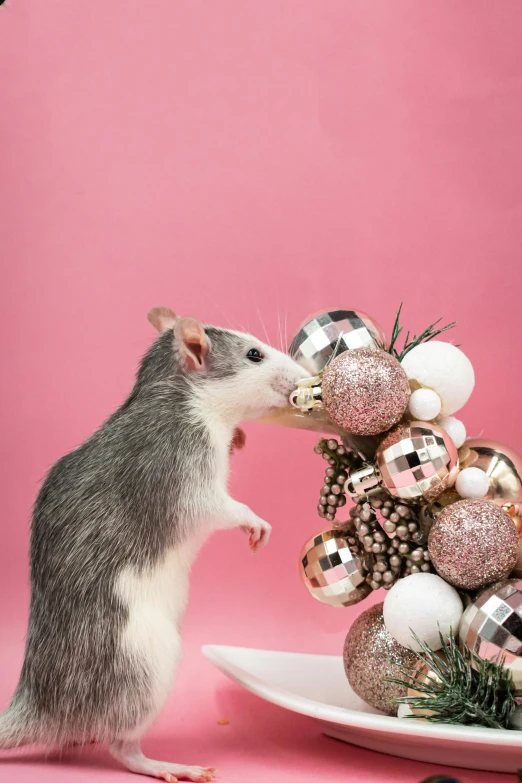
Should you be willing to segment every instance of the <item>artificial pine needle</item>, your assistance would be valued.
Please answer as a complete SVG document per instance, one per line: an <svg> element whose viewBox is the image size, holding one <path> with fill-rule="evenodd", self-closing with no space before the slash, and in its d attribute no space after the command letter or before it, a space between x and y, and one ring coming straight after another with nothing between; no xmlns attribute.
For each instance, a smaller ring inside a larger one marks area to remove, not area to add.
<svg viewBox="0 0 522 783"><path fill-rule="evenodd" d="M408 331L404 340L402 348L398 350L398 341L400 336L403 331L403 327L400 323L400 320L403 304L401 303L396 315L392 331L391 339L387 350L384 345L379 346L387 351L400 361L414 348L424 342L429 342L444 332L448 331L456 326L456 322L452 322L442 327L436 328L442 319L440 318L429 326L419 335L414 335L410 340L410 332Z"/></svg>
<svg viewBox="0 0 522 783"><path fill-rule="evenodd" d="M403 678L391 679L387 681L415 690L419 694L397 698L394 702L408 704L412 710L422 710L423 714L413 714L408 718L417 718L433 722L457 724L495 728L510 728L510 718L516 706L514 695L515 689L510 671L503 666L504 660L483 660L465 647L460 650L452 631L447 641L440 635L442 647L440 651L435 652L412 632L413 637L422 650L415 655L436 677L425 677L425 682L418 682L412 673L416 671L409 666L396 665Z"/></svg>

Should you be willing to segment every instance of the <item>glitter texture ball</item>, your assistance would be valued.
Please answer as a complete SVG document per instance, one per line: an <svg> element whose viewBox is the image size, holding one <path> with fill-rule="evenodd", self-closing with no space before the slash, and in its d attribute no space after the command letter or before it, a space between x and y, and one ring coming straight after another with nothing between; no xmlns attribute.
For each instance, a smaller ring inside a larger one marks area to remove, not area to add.
<svg viewBox="0 0 522 783"><path fill-rule="evenodd" d="M360 348L343 354L335 359L328 366L324 372L322 383L322 395L324 404L332 421L342 428L357 435L373 435L386 431L400 420L407 406L410 395L410 389L408 380L398 361L391 355L380 349Z"/></svg>
<svg viewBox="0 0 522 783"><path fill-rule="evenodd" d="M501 508L493 502L485 500L463 500L447 507L439 514L430 531L428 541L428 550L435 569L448 582L456 587L471 590L480 588L509 576L517 561L519 534L511 517Z"/></svg>
<svg viewBox="0 0 522 783"><path fill-rule="evenodd" d="M397 705L393 704L393 699L407 695L405 687L387 682L385 680L399 675L397 664L413 667L417 660L415 654L396 642L387 631L382 614L383 604L379 603L366 610L355 620L346 637L343 657L346 676L354 692L369 705L390 715L396 715Z"/></svg>
<svg viewBox="0 0 522 783"><path fill-rule="evenodd" d="M385 437L377 451L377 463L382 479L383 484L390 494L408 502L419 502L432 500L453 484L458 474L458 458L457 451L449 435L438 426L431 423L414 421L407 424L400 424Z"/></svg>
<svg viewBox="0 0 522 783"><path fill-rule="evenodd" d="M420 572L412 574L396 582L387 595L384 603L383 614L386 627L393 638L402 645L420 652L421 647L412 636L412 631L433 650L441 649L440 633L447 640L451 627L456 636L463 610L462 602L456 590L436 574Z"/></svg>
<svg viewBox="0 0 522 783"><path fill-rule="evenodd" d="M308 317L290 344L289 353L293 359L303 366L313 375L323 370L332 357L340 354L348 350L364 347L377 347L386 343L386 338L380 325L363 312L354 310L334 310L316 314Z"/></svg>
<svg viewBox="0 0 522 783"><path fill-rule="evenodd" d="M406 354L401 363L409 379L435 391L441 399L442 405L441 415L449 416L462 408L469 398L473 390L475 381L473 366L470 361L459 348L449 343L435 340L419 344Z"/></svg>
<svg viewBox="0 0 522 783"><path fill-rule="evenodd" d="M500 584L493 585L479 594L473 603L466 608L462 618L459 635L459 641L482 659L493 660L500 655L505 657L504 665L511 670L516 690L522 693L522 580L511 579Z"/></svg>
<svg viewBox="0 0 522 783"><path fill-rule="evenodd" d="M305 544L300 554L300 573L303 581L313 597L322 602L337 607L354 605L366 597L371 591L371 587L366 583L360 559L353 554L346 539L338 530L327 530L317 535Z"/></svg>

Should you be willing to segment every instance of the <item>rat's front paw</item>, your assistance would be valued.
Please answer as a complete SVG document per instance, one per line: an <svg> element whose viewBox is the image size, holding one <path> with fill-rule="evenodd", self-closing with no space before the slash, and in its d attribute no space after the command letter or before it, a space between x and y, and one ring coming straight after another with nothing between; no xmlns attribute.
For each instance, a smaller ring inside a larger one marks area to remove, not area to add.
<svg viewBox="0 0 522 783"><path fill-rule="evenodd" d="M244 448L246 441L246 435L244 431L237 427L234 431L232 440L229 447L229 453L232 454L235 450L239 450Z"/></svg>
<svg viewBox="0 0 522 783"><path fill-rule="evenodd" d="M272 530L271 525L257 517L253 522L242 526L242 530L249 536L249 545L254 553L258 551L267 544Z"/></svg>

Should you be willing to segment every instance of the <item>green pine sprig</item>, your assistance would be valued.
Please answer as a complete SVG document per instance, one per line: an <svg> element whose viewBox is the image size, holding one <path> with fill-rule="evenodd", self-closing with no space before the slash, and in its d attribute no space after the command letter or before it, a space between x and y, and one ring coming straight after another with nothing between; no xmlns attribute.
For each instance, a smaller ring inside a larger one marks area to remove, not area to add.
<svg viewBox="0 0 522 783"><path fill-rule="evenodd" d="M422 652L414 652L418 659L433 671L437 679L427 678L424 684L412 679L416 668L397 664L403 678L387 680L406 688L413 688L423 695L397 698L394 702L408 704L412 710L430 710L433 714L406 716L410 718L420 718L433 722L510 729L509 720L516 706L514 695L515 688L509 669L504 667L504 659L490 660L481 659L467 648L460 649L451 631L447 642L440 633L442 658L412 632L412 636L421 648Z"/></svg>
<svg viewBox="0 0 522 783"><path fill-rule="evenodd" d="M387 348L383 345L380 346L400 361L406 356L406 354L418 345L424 342L428 342L444 332L456 327L456 322L452 322L444 326L436 328L442 319L439 319L430 325L419 335L413 335L410 340L410 331L407 332L401 349L398 348L398 341L400 336L403 332L404 327L400 323L400 318L403 304L401 303L396 315L390 342Z"/></svg>

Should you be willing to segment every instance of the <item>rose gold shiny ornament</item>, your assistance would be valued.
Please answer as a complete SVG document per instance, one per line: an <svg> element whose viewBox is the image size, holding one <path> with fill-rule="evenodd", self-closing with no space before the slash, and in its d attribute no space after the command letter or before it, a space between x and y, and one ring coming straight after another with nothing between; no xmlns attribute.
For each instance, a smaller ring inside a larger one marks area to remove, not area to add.
<svg viewBox="0 0 522 783"><path fill-rule="evenodd" d="M371 591L371 587L366 583L360 558L354 555L350 549L347 541L338 530L328 530L320 533L308 541L302 549L300 557L300 576L313 597L322 602L337 607L353 605L365 598Z"/></svg>
<svg viewBox="0 0 522 783"><path fill-rule="evenodd" d="M380 325L372 318L361 311L338 309L340 310L321 311L307 317L300 327L289 348L289 354L312 375L319 373L332 359L345 351L363 347L377 347L386 345L386 337Z"/></svg>
<svg viewBox="0 0 522 783"><path fill-rule="evenodd" d="M512 579L493 585L479 594L472 604L467 607L463 614L459 628L459 642L466 646L481 659L492 660L504 657L504 666L510 669L517 693L522 695L522 580Z"/></svg>
<svg viewBox="0 0 522 783"><path fill-rule="evenodd" d="M381 477L382 485L392 496L400 498L406 502L420 503L433 500L448 488L453 486L458 472L459 463L456 449L449 435L440 427L432 423L413 421L406 424L399 424L386 436L377 450L377 464Z"/></svg>
<svg viewBox="0 0 522 783"><path fill-rule="evenodd" d="M425 698L427 694L417 689L426 685L429 679L429 685L442 685L442 681L436 672L429 666L421 660L417 660L411 678L411 685L407 691L407 696L411 698ZM418 717L420 716L427 717L433 714L433 711L428 709L414 708L410 705L412 713ZM443 653L437 651L436 655L444 661L445 657Z"/></svg>
<svg viewBox="0 0 522 783"><path fill-rule="evenodd" d="M401 419L407 407L410 395L410 388L407 376L397 359L385 351L374 348L361 348L345 352L332 361L324 371L322 381L322 401L332 421L345 430L358 435L375 435L386 431Z"/></svg>
<svg viewBox="0 0 522 783"><path fill-rule="evenodd" d="M493 440L478 438L466 441L459 451L459 456L462 455L461 462L461 468L476 467L482 470L488 475L490 487L486 497L502 506L508 503L522 502L522 456L511 448Z"/></svg>
<svg viewBox="0 0 522 783"><path fill-rule="evenodd" d="M419 516L422 523L430 527L438 516L447 506L460 501L462 499L455 489L452 488L445 490L434 500L421 508Z"/></svg>

